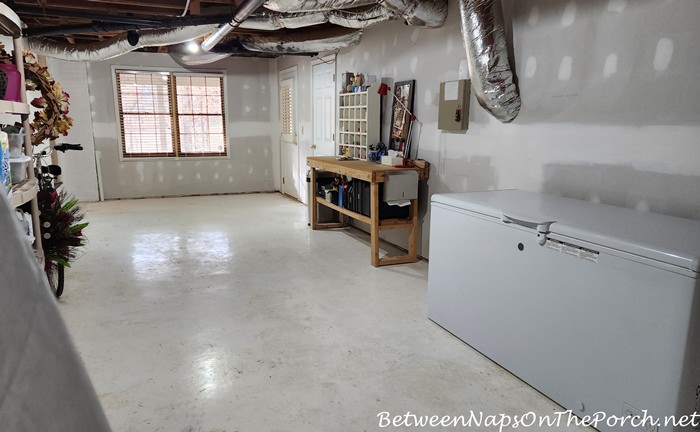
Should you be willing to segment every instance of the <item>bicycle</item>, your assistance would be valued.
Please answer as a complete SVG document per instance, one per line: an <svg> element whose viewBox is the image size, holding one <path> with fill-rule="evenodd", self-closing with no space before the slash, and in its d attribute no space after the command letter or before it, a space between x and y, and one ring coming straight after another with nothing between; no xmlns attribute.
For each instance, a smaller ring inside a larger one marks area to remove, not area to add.
<svg viewBox="0 0 700 432"><path fill-rule="evenodd" d="M46 163L45 159L54 151L64 152L68 150L82 151L83 147L79 144L70 144L65 143L56 145L52 149L38 152L33 155L35 175L37 179L39 191L37 195L42 241L42 247L45 259L44 269L52 292L57 299L63 294L65 268L70 266L68 261L75 257L74 248L84 245L84 238L81 230L86 227L88 223L79 223L84 216L77 204L77 199L73 198L69 199L65 193L57 191L57 180L62 171L60 166Z"/></svg>

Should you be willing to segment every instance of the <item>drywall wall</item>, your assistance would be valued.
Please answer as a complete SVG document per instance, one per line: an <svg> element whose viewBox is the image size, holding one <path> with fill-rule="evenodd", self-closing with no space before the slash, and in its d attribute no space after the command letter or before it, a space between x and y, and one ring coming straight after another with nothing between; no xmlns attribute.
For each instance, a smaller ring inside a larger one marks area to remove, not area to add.
<svg viewBox="0 0 700 432"><path fill-rule="evenodd" d="M339 51L337 62L337 73L348 71L375 74L386 82L416 79L415 113L419 122L413 131L419 157L431 162L430 181L421 187L422 256L429 256L429 195L440 193L512 188L543 192L696 219L700 218L700 87L696 81L700 75L700 29L695 22L700 13L700 2L683 1L623 0L596 1L503 0L505 21L512 24L514 63L523 100L522 110L514 122L505 126L484 112L472 95L469 130L465 133L446 133L437 129L439 83L466 77L466 54L462 40L457 2L450 1L447 25L435 30L412 28L398 22L367 29L359 46ZM279 61L286 67L291 64L308 65L309 59L290 58ZM390 234L386 238L405 246L405 236ZM301 122L309 121L310 111L300 110Z"/></svg>
<svg viewBox="0 0 700 432"><path fill-rule="evenodd" d="M91 107L87 85L87 64L82 62L67 62L47 57L46 64L52 76L70 96L69 116L73 118L74 127L69 130L67 136L60 136L55 143L67 143L82 144L84 151L69 151L65 153L58 152L58 163L62 168L62 180L66 190L81 201L98 201L99 197L95 151L91 118Z"/></svg>
<svg viewBox="0 0 700 432"><path fill-rule="evenodd" d="M274 61L262 59L230 58L191 70L225 71L227 122L227 137L230 148L230 158L119 160L120 148L118 120L115 110L112 66L153 67L183 70L168 54L130 53L108 61L89 63L88 68L88 80L92 112L95 148L98 153L105 199L267 191L277 190L279 183L279 130L276 83L277 69Z"/></svg>
<svg viewBox="0 0 700 432"><path fill-rule="evenodd" d="M65 155L57 152L59 165L63 167L64 173L61 179L70 193L77 198L84 201L95 201L99 200L95 167L93 137L90 116L90 106L87 88L85 84L87 80L86 65L82 63L70 63L52 59L45 59L50 74L70 96L70 116L74 118L74 124L80 125L69 130L68 135L59 137L56 142L82 143L85 149L83 152L71 152ZM11 38L2 36L0 41L8 52L13 51L13 42ZM19 118L15 116L0 116L0 123L5 124L18 122ZM40 91L31 91L26 94L28 101L41 96ZM31 107L31 111L36 111L36 108ZM48 144L48 140L44 142Z"/></svg>

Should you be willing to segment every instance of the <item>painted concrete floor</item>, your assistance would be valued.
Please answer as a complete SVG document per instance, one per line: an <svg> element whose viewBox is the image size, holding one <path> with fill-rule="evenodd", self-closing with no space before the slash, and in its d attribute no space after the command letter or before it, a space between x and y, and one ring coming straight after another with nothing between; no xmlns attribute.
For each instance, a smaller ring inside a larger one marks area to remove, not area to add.
<svg viewBox="0 0 700 432"><path fill-rule="evenodd" d="M421 416L498 415L551 414L562 409L428 320L426 316L427 262L374 269L370 264L368 235L355 230L309 231L306 206L277 194L244 195L117 201L87 204L89 248L67 273L66 290L59 305L86 365L114 431L209 431L363 431L386 430L386 414L405 417L408 412ZM474 426L433 430L499 430L499 426ZM584 430L556 426L548 430Z"/></svg>

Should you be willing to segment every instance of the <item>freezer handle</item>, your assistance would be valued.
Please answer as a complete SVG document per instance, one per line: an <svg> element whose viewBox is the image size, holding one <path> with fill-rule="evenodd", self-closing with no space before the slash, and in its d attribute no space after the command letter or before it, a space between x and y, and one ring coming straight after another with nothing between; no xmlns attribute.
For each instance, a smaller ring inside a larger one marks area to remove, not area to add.
<svg viewBox="0 0 700 432"><path fill-rule="evenodd" d="M501 218L504 223L509 224L513 224L536 230L538 239L538 243L541 245L545 245L547 240L547 235L549 232L550 226L556 221L546 221L542 222L530 221L519 217L515 217L510 215L502 214Z"/></svg>

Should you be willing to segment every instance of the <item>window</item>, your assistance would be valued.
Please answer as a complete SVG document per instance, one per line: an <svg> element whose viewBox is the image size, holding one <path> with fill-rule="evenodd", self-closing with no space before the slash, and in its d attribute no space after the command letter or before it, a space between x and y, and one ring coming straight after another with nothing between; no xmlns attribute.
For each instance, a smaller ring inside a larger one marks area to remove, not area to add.
<svg viewBox="0 0 700 432"><path fill-rule="evenodd" d="M293 84L293 79L290 78L280 81L280 100L282 127L282 140L289 142L293 142L294 138L294 117Z"/></svg>
<svg viewBox="0 0 700 432"><path fill-rule="evenodd" d="M116 81L123 158L227 156L223 82L223 75L205 74L191 74L170 72L148 71L116 70Z"/></svg>

